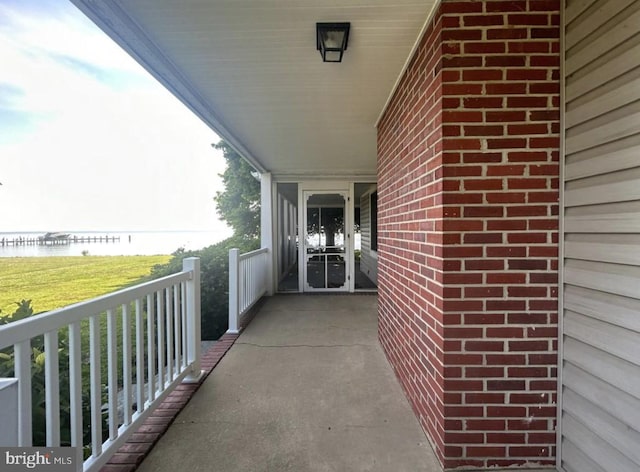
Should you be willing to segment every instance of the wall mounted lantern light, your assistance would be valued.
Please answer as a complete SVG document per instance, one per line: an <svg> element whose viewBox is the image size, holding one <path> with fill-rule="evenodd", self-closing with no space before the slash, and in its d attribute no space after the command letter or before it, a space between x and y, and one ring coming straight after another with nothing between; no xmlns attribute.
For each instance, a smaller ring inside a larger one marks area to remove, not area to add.
<svg viewBox="0 0 640 472"><path fill-rule="evenodd" d="M350 23L317 23L317 48L320 52L324 62L341 62L344 51L347 49Z"/></svg>

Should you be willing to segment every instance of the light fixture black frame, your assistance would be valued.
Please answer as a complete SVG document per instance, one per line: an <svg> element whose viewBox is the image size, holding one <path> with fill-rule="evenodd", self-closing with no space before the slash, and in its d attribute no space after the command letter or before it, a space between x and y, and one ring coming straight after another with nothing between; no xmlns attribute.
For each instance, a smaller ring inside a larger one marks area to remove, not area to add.
<svg viewBox="0 0 640 472"><path fill-rule="evenodd" d="M347 49L349 36L350 26L350 22L343 22L341 23L316 23L316 29L317 49L320 53L323 59L323 62L341 62L345 50ZM327 47L323 40L323 33L330 31L343 31L344 33L342 44L338 47ZM333 60L327 59L327 52L338 52L339 56L337 60Z"/></svg>

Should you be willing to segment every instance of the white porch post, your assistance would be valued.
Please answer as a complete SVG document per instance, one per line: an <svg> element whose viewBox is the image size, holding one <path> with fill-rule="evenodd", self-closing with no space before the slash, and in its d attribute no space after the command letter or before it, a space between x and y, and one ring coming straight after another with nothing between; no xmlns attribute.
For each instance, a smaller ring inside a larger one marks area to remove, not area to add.
<svg viewBox="0 0 640 472"><path fill-rule="evenodd" d="M19 429L18 425L19 419L18 380L15 378L4 378L0 380L0 405L5 406L0 411L0 424L2 424L2 428L0 428L0 444L5 447L15 447L19 445Z"/></svg>
<svg viewBox="0 0 640 472"><path fill-rule="evenodd" d="M30 340L26 340L15 345L14 352L15 367L14 372L16 376L19 380L18 384L19 438L18 445L22 447L32 447L32 403L31 399L32 391L31 380L32 376L31 369L31 357L32 353Z"/></svg>
<svg viewBox="0 0 640 472"><path fill-rule="evenodd" d="M268 248L266 275L266 295L270 296L274 293L273 279L274 256L273 245L274 238L273 235L273 201L272 178L271 173L266 172L260 174L261 190L261 248Z"/></svg>
<svg viewBox="0 0 640 472"><path fill-rule="evenodd" d="M235 334L239 334L239 324L238 320L239 316L239 305L238 301L239 297L239 269L238 265L239 257L239 249L234 248L229 251L229 294L228 329L227 333Z"/></svg>
<svg viewBox="0 0 640 472"><path fill-rule="evenodd" d="M183 272L192 271L193 277L186 283L187 337L187 360L191 366L191 373L185 378L185 382L198 382L202 375L200 367L201 353L201 298L200 275L200 258L191 257L183 260Z"/></svg>

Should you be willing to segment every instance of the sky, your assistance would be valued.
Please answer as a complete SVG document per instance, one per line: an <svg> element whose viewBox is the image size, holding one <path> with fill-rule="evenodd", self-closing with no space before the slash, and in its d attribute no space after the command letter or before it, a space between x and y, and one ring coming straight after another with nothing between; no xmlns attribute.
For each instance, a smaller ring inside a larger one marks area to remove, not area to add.
<svg viewBox="0 0 640 472"><path fill-rule="evenodd" d="M213 196L223 188L218 174L224 171L224 158L211 144L220 141L216 135L67 0L1 0L0 5L0 184L0 232L41 231L83 231L185 230L228 231L217 218Z"/></svg>

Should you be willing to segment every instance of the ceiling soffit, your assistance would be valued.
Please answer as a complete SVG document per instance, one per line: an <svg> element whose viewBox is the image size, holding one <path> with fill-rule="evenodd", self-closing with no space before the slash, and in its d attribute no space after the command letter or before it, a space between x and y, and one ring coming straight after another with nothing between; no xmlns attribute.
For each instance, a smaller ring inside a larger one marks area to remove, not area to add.
<svg viewBox="0 0 640 472"><path fill-rule="evenodd" d="M284 0L173 0L72 0L80 9L178 98L261 172L269 171L282 178L298 176L371 178L376 172L376 122L419 37L433 5L433 1L397 0L391 4L385 0L338 1ZM315 22L348 21L352 23L348 48L341 63L324 63L315 47Z"/></svg>

